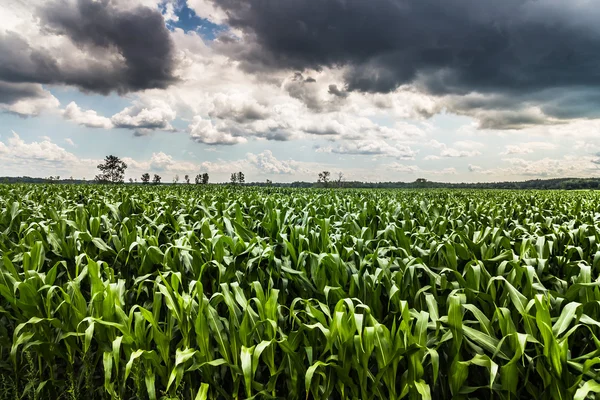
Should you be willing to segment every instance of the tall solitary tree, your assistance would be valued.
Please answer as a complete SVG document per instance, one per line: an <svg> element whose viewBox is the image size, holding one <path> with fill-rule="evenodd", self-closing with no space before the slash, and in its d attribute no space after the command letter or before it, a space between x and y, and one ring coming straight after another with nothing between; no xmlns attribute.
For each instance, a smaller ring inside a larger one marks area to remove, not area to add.
<svg viewBox="0 0 600 400"><path fill-rule="evenodd" d="M184 177L185 180L187 184L190 184L190 178L188 174L187 173Z"/></svg>
<svg viewBox="0 0 600 400"><path fill-rule="evenodd" d="M157 175L159 174L154 174L153 180L153 184L160 184L161 182L161 176Z"/></svg>
<svg viewBox="0 0 600 400"><path fill-rule="evenodd" d="M237 173L232 173L230 178L230 182L235 185L238 181L238 177Z"/></svg>
<svg viewBox="0 0 600 400"><path fill-rule="evenodd" d="M209 183L209 174L205 172L206 173L203 173L201 178L202 184L206 184L205 185Z"/></svg>
<svg viewBox="0 0 600 400"><path fill-rule="evenodd" d="M105 157L104 163L98 165L97 167L101 172L100 174L96 175L95 180L99 182L118 183L124 183L124 175L127 168L127 164L118 157L111 155Z"/></svg>
<svg viewBox="0 0 600 400"><path fill-rule="evenodd" d="M241 171L237 173L237 179L238 183L242 184L245 183L245 177L243 173Z"/></svg>
<svg viewBox="0 0 600 400"><path fill-rule="evenodd" d="M201 174L197 174L195 177L195 184L200 184L202 180L202 176Z"/></svg>
<svg viewBox="0 0 600 400"><path fill-rule="evenodd" d="M144 184L148 184L150 181L150 174L148 173L144 173L141 178L142 183Z"/></svg>
<svg viewBox="0 0 600 400"><path fill-rule="evenodd" d="M328 186L329 181L330 177L330 172L328 171L324 171L320 173L319 172L319 177L317 182L323 183L325 185L323 186Z"/></svg>

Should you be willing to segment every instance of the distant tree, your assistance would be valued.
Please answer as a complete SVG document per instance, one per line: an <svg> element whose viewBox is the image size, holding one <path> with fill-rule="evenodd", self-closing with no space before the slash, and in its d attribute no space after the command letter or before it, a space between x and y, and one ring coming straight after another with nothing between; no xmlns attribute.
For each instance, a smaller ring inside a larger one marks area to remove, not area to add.
<svg viewBox="0 0 600 400"><path fill-rule="evenodd" d="M187 184L190 184L190 178L188 174L187 173L184 177L185 180Z"/></svg>
<svg viewBox="0 0 600 400"><path fill-rule="evenodd" d="M242 184L245 183L245 177L243 173L241 171L237 173L237 179L238 183Z"/></svg>
<svg viewBox="0 0 600 400"><path fill-rule="evenodd" d="M177 184L179 180L179 176L177 173L173 178L173 184Z"/></svg>
<svg viewBox="0 0 600 400"><path fill-rule="evenodd" d="M232 173L230 178L230 182L235 185L238 181L238 177L237 173Z"/></svg>
<svg viewBox="0 0 600 400"><path fill-rule="evenodd" d="M202 179L202 175L201 174L197 174L195 177L195 184L200 184Z"/></svg>
<svg viewBox="0 0 600 400"><path fill-rule="evenodd" d="M415 180L414 185L415 187L420 188L426 187L428 186L428 182L427 179L423 178L419 178Z"/></svg>
<svg viewBox="0 0 600 400"><path fill-rule="evenodd" d="M324 184L322 185L328 186L329 181L330 177L330 172L328 171L324 171L320 173L319 172L319 177L317 182L322 183Z"/></svg>
<svg viewBox="0 0 600 400"><path fill-rule="evenodd" d="M69 180L73 181L74 180L73 176L70 176Z"/></svg>
<svg viewBox="0 0 600 400"><path fill-rule="evenodd" d="M95 176L95 180L99 182L120 183L124 183L124 175L127 168L127 164L118 157L111 155L106 156L104 163L98 165L97 168L100 169L101 173Z"/></svg>
<svg viewBox="0 0 600 400"><path fill-rule="evenodd" d="M135 182L137 185L138 180L139 179L135 178Z"/></svg>
<svg viewBox="0 0 600 400"><path fill-rule="evenodd" d="M154 174L153 180L153 184L160 184L161 182L161 176L157 175L159 174Z"/></svg>
<svg viewBox="0 0 600 400"><path fill-rule="evenodd" d="M148 184L150 181L150 175L149 173L145 173L141 176L141 180L143 184Z"/></svg>
<svg viewBox="0 0 600 400"><path fill-rule="evenodd" d="M272 181L268 179L266 179L266 185L270 186L271 184L272 186Z"/></svg>
<svg viewBox="0 0 600 400"><path fill-rule="evenodd" d="M130 185L131 184L133 184L133 178L129 178Z"/></svg>
<svg viewBox="0 0 600 400"><path fill-rule="evenodd" d="M202 184L206 184L205 185L209 183L209 174L207 173L203 173L201 178Z"/></svg>
<svg viewBox="0 0 600 400"><path fill-rule="evenodd" d="M338 179L337 177L336 183L338 187L342 187L343 185L344 177L343 172L339 172L338 175Z"/></svg>

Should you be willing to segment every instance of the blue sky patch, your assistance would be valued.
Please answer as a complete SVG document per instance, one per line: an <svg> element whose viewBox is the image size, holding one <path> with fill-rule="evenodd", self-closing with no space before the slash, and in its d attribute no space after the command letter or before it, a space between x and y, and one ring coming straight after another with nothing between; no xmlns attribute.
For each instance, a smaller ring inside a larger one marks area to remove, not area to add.
<svg viewBox="0 0 600 400"><path fill-rule="evenodd" d="M199 17L192 9L187 6L187 2L184 0L180 0L175 7L175 13L178 17L178 21L168 21L167 26L171 31L178 27L186 32L194 31L201 35L204 40L214 40L220 33L224 32L228 29L227 26L215 24L204 18ZM160 6L162 12L164 13L166 9L166 3Z"/></svg>

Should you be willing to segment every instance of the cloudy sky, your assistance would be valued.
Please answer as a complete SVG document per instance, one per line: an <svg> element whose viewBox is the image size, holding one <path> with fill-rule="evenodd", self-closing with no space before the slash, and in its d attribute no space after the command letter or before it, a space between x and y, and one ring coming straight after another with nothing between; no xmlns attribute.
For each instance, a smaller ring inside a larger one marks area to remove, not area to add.
<svg viewBox="0 0 600 400"><path fill-rule="evenodd" d="M59 176L92 179L97 165L108 153L124 158L128 165L127 178L138 178L143 172L158 173L168 182L175 175L209 173L212 181L226 181L231 172L243 170L248 181L314 181L319 171L343 172L347 180L410 181L420 177L440 181L485 181L600 176L600 0L74 0L3 0L0 4L0 175Z"/></svg>

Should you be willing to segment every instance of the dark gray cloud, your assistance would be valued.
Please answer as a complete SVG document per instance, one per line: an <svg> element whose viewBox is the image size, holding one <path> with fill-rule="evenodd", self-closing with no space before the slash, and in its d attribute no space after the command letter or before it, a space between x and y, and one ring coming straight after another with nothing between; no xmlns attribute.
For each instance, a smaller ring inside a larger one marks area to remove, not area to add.
<svg viewBox="0 0 600 400"><path fill-rule="evenodd" d="M436 0L277 0L213 0L229 13L229 24L254 36L253 61L261 61L271 67L318 68L325 66L352 65L347 78L350 89L383 92L421 79L431 92L446 94L476 89L483 92L500 88L518 90L537 89L563 85L600 83L596 67L600 58L600 36L597 29L569 18L578 16L565 1L563 14L558 1L526 0L458 0L443 2Z"/></svg>
<svg viewBox="0 0 600 400"><path fill-rule="evenodd" d="M0 33L0 80L5 82L22 83L63 84L77 86L85 91L92 91L106 94L114 90L122 93L133 89L124 77L125 69L119 62L104 62L94 59L77 60L77 63L60 64L57 57L44 49L37 49L33 47L22 37L18 33L9 32L5 34Z"/></svg>
<svg viewBox="0 0 600 400"><path fill-rule="evenodd" d="M302 70L344 66L346 71L346 90L386 93L409 83L433 95L464 95L470 93L495 94L504 97L505 105L497 104L491 107L510 109L515 103L507 104L508 99L515 97L544 106L543 111L557 118L567 118L598 115L599 95L596 91L584 101L576 102L565 108L566 101L544 97L548 91L600 86L600 31L597 22L600 18L600 8L562 0L456 0L450 1L424 0L212 0L228 13L230 25L245 32L247 41L222 43L223 48L242 61L247 70L289 69Z"/></svg>
<svg viewBox="0 0 600 400"><path fill-rule="evenodd" d="M331 84L330 86L329 84L328 92L333 95L337 97L344 98L348 97L349 93L347 91L341 90L339 89L337 85L333 84Z"/></svg>
<svg viewBox="0 0 600 400"><path fill-rule="evenodd" d="M229 119L241 124L261 120L268 118L270 114L266 108L256 103L248 103L237 106L234 104L228 103L224 104L220 102L213 110L209 112L209 116L213 118L217 118L225 120Z"/></svg>
<svg viewBox="0 0 600 400"><path fill-rule="evenodd" d="M105 94L115 91L121 93L152 88L164 88L177 80L174 76L174 47L161 14L156 10L141 6L127 11L117 9L107 1L78 0L74 3L63 0L45 3L37 10L43 29L46 33L66 36L88 56L75 63L61 62L60 54L53 54L43 49L35 48L35 43L29 43L17 33L0 34L0 80L8 82L24 82L48 84L63 84L76 86L83 90ZM116 52L121 57L113 57ZM62 59L69 59L68 55Z"/></svg>
<svg viewBox="0 0 600 400"><path fill-rule="evenodd" d="M21 100L25 99L42 98L47 97L48 93L44 91L41 85L32 84L12 83L4 82L0 81L0 104L11 105Z"/></svg>
<svg viewBox="0 0 600 400"><path fill-rule="evenodd" d="M318 88L315 84L316 80L313 78L306 78L299 72L295 72L294 76L287 82L283 86L290 96L301 101L310 109L316 112L322 112L325 105L322 101L319 95Z"/></svg>
<svg viewBox="0 0 600 400"><path fill-rule="evenodd" d="M321 93L322 88L316 84L317 80L311 77L305 78L301 72L295 72L293 76L288 80L282 86L290 96L301 101L311 110L315 112L328 112L338 110L340 105L348 96L347 92L339 89L335 84L329 85L328 93L334 96L333 98L328 100L322 96L326 93Z"/></svg>
<svg viewBox="0 0 600 400"><path fill-rule="evenodd" d="M552 125L564 123L570 119L579 118L600 118L600 89L591 85L590 87L573 87L553 88L529 92L501 92L483 95L479 94L457 95L445 96L444 106L451 111L460 114L476 116L480 123L480 128L495 129L518 129L533 125Z"/></svg>
<svg viewBox="0 0 600 400"><path fill-rule="evenodd" d="M500 110L501 111L490 111L481 115L479 118L479 127L482 129L521 129L533 125L549 125L553 123L543 116L525 112Z"/></svg>
<svg viewBox="0 0 600 400"><path fill-rule="evenodd" d="M0 33L0 80L17 83L22 82L50 83L57 76L60 80L61 71L56 59L46 51L33 49L25 39L15 32L10 32L6 33Z"/></svg>
<svg viewBox="0 0 600 400"><path fill-rule="evenodd" d="M264 111L257 108L247 107L241 109L234 113L227 113L223 110L214 111L209 113L209 116L214 117L221 119L230 119L236 122L241 123L246 123L259 120L262 120L268 117L268 113L264 112Z"/></svg>
<svg viewBox="0 0 600 400"><path fill-rule="evenodd" d="M137 130L164 130L171 129L168 121L142 121L138 123L115 123L113 127L119 128Z"/></svg>

